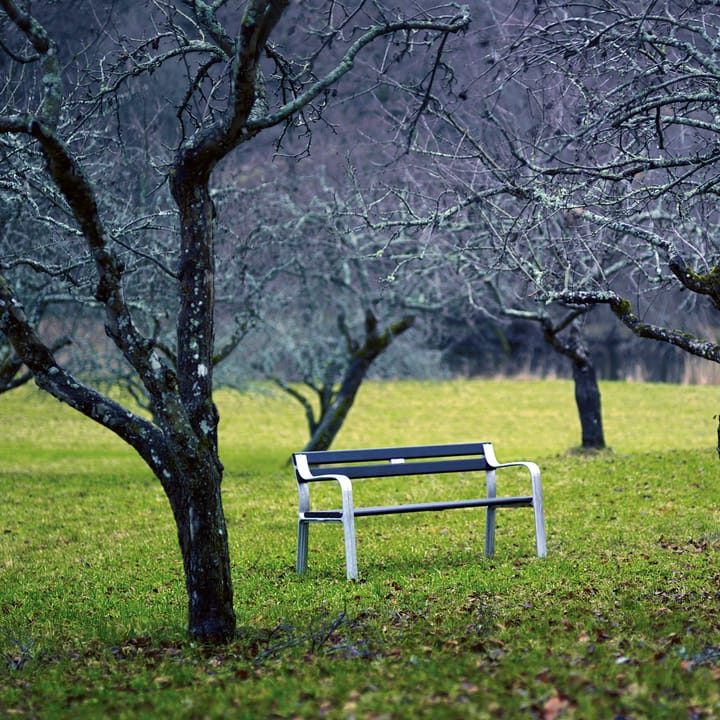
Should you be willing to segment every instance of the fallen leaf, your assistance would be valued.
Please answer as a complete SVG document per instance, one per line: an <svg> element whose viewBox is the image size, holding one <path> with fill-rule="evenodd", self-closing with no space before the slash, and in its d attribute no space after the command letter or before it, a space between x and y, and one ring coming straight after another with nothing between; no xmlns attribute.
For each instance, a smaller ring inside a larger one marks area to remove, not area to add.
<svg viewBox="0 0 720 720"><path fill-rule="evenodd" d="M543 720L555 720L560 717L569 706L569 700L558 695L554 695L544 703L542 715Z"/></svg>

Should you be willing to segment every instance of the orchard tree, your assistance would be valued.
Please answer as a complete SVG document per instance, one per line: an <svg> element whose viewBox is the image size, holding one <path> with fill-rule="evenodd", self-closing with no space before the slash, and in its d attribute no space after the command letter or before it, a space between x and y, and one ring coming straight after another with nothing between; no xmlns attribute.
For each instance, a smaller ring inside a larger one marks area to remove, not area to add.
<svg viewBox="0 0 720 720"><path fill-rule="evenodd" d="M335 4L319 9L287 5L286 0L247 0L238 11L226 3L195 0L150 2L140 24L128 7L88 3L83 19L97 17L102 27L92 39L48 6L37 4L33 15L25 2L0 0L0 49L7 72L0 97L0 140L4 157L13 160L2 168L1 192L12 195L24 191L21 168L29 170L38 214L50 215L54 242L65 243L69 260L67 271L78 285L93 290L94 299L103 309L105 332L140 380L152 406L151 421L75 377L57 358L22 306L14 287L12 258L3 258L0 279L0 328L41 388L117 434L139 453L162 485L174 514L184 566L189 608L189 636L208 642L231 638L236 628L227 535L221 492L223 469L218 450L218 415L212 395L215 342L215 206L211 190L215 168L267 132L280 142L318 119L337 86L370 45L384 42L389 52L418 53L468 27L468 11L451 5L400 16L377 3ZM134 283L152 265L176 300L174 357L169 358L144 315L128 299L144 300ZM72 258L86 260L80 269L71 268ZM138 109L148 114L147 123L137 122ZM72 4L72 15L82 12L83 3ZM36 238L29 254L46 239ZM433 75L424 76L428 93Z"/></svg>
<svg viewBox="0 0 720 720"><path fill-rule="evenodd" d="M474 283L507 272L518 274L526 288L520 309L542 319L564 307L571 313L603 303L637 336L667 343L709 361L720 362L720 348L715 331L704 322L705 310L720 311L720 263L718 195L720 97L716 91L720 75L717 35L720 13L716 3L610 2L494 3L495 17L467 39L468 60L454 79L455 95L428 97L427 109L409 146L419 166L432 160L432 168L418 173L415 210L406 214L406 221L431 228L437 243L436 254L461 265Z"/></svg>
<svg viewBox="0 0 720 720"><path fill-rule="evenodd" d="M598 450L606 447L603 427L601 395L596 369L584 333L584 326L590 307L563 308L559 302L547 305L528 304L521 295L519 307L508 304L505 298L511 296L507 289L499 290L497 282L488 278L485 283L491 287L491 293L500 308L499 312L506 317L537 323L541 328L545 342L556 352L571 362L576 404L581 428L581 447L586 450Z"/></svg>
<svg viewBox="0 0 720 720"><path fill-rule="evenodd" d="M611 2L593 3L542 3L531 20L518 18L516 40L509 44L497 70L493 107L486 103L483 115L487 137L495 137L497 151L482 160L495 179L500 178L519 209L515 224L517 245L525 253L542 246L545 258L532 279L535 298L584 306L605 303L635 335L670 344L709 361L720 362L720 343L696 320L704 306L720 312L720 246L718 242L718 172L720 168L720 98L716 91L720 75L717 38L720 14L716 3ZM571 218L572 231L539 238L537 216ZM520 98L525 104L525 126L516 121ZM678 310L670 322L666 309L673 302Z"/></svg>
<svg viewBox="0 0 720 720"><path fill-rule="evenodd" d="M352 223L351 203L334 187L322 168L317 168L313 178L300 178L299 187L314 187L313 192L307 196L290 193L279 182L261 212L267 219L257 230L268 237L262 244L275 247L273 255L283 258L283 264L267 288L265 302L258 318L255 343L263 347L256 354L256 367L300 404L305 415L309 436L305 450L328 449L343 425L372 366L397 338L412 327L422 307L411 291L386 280L393 265L382 257L383 237Z"/></svg>
<svg viewBox="0 0 720 720"><path fill-rule="evenodd" d="M448 98L431 97L428 115L416 128L407 156L396 159L394 165L406 166L409 182L378 187L377 181L365 188L358 212L375 233L389 236L385 255L396 262L390 273L410 288L430 273L445 279L442 285L446 301L461 315L482 315L499 325L505 317L538 323L548 346L571 362L583 449L605 448L600 392L597 375L583 331L584 319L590 307L577 307L559 300L541 305L536 299L538 278L542 278L548 263L568 267L568 247L583 246L583 225L572 211L548 213L546 206L534 204L530 179L510 154L505 168L485 151L484 144L494 138L505 142L491 122L488 126L474 117L474 106L465 109L464 90ZM606 276L622 271L629 261L612 249L607 251ZM418 239L412 249L403 241L410 232ZM472 73L478 67L469 62L465 72ZM488 87L479 84L477 89L492 96ZM556 246L547 238L563 238ZM513 118L522 127L522 117L513 114ZM458 82L471 76L457 76Z"/></svg>
<svg viewBox="0 0 720 720"><path fill-rule="evenodd" d="M580 306L557 299L552 302L539 303L531 296L536 292L535 281L542 269L541 261L548 258L535 247L531 249L516 240L512 252L507 249L507 237L514 233L509 230L500 231L501 219L492 226L480 221L460 205L446 211L440 220L431 212L421 218L417 213L405 220L410 225L423 225L433 229L432 251L426 250L416 256L425 276L431 267L434 274L444 278L442 285L445 303L456 310L455 319L480 315L496 326L501 326L504 319L519 320L538 324L548 347L571 362L574 391L581 432L581 447L585 449L601 449L606 446L603 427L601 396L596 369L585 335L585 323L592 306ZM410 268L404 264L405 253L397 253L397 245L391 244L387 255L398 259L392 274L402 277L405 285L411 286L418 282L418 268ZM392 223L403 223L397 214ZM614 269L624 267L621 261Z"/></svg>

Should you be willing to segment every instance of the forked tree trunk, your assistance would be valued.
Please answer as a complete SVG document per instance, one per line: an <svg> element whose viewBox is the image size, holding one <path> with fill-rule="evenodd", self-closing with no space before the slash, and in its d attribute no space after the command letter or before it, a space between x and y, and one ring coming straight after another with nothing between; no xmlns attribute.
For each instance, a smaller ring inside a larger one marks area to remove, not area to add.
<svg viewBox="0 0 720 720"><path fill-rule="evenodd" d="M136 449L161 482L174 513L185 573L189 606L188 631L191 637L207 642L225 641L233 636L235 628L228 542L221 496L222 465L218 458L213 406L202 422L208 430L200 437L194 430L171 381L162 393L159 386L155 397L155 414L161 418L162 428L135 414L115 401L84 385L57 364L48 349L33 330L5 280L0 273L0 330L7 335L33 374L38 386L115 433ZM172 380L172 371L155 358L158 382L166 375Z"/></svg>
<svg viewBox="0 0 720 720"><path fill-rule="evenodd" d="M365 356L354 359L344 377L340 388L315 428L310 439L304 448L304 451L321 450L327 450L335 439L353 405L360 387L375 356Z"/></svg>
<svg viewBox="0 0 720 720"><path fill-rule="evenodd" d="M335 439L353 405L360 387L373 361L389 346L393 339L407 330L413 325L415 319L414 315L407 315L391 325L379 335L377 331L377 320L372 312L368 310L365 323L366 335L364 345L353 347L352 358L345 372L339 389L315 425L311 421L312 434L303 451L327 450Z"/></svg>

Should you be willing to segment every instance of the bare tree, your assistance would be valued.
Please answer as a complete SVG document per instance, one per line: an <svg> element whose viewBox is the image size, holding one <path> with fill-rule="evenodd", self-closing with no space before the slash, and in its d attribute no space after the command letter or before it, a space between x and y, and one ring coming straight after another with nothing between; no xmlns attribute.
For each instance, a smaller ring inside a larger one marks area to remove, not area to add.
<svg viewBox="0 0 720 720"><path fill-rule="evenodd" d="M248 0L239 15L222 2L154 0L141 27L129 35L122 31L124 16L102 16L103 32L94 43L68 33L60 38L23 4L12 0L0 0L3 62L9 68L0 102L0 142L13 163L3 169L3 192L21 192L20 164L29 167L39 210L50 214L55 235L66 238L69 258L88 258L75 281L94 290L95 301L103 308L105 332L136 373L152 403L152 422L76 378L59 362L24 311L13 289L11 263L5 262L0 277L0 327L41 388L116 433L140 454L163 486L175 518L185 571L191 636L206 641L224 640L234 634L235 619L227 535L221 496L222 467L217 444L218 415L212 394L215 341L215 206L211 192L212 174L221 162L261 134L275 127L291 141L301 119L303 130L320 117L332 88L349 72L365 48L377 42L424 46L467 28L468 12L448 5L433 14L419 10L401 20L374 3L286 10L286 0ZM174 357L170 360L141 314L129 302L136 278L150 265L160 271L177 304ZM143 136L126 125L144 91L161 143L175 127L174 141L168 146L143 145ZM146 206L154 190L138 188L138 162L171 193L164 208ZM157 254L148 239L167 230L152 228L164 210L177 230ZM296 29L310 28L292 47L269 43L273 31L282 39L284 13ZM95 3L87 3L90 18L105 12Z"/></svg>
<svg viewBox="0 0 720 720"><path fill-rule="evenodd" d="M412 327L420 307L408 290L388 281L387 277L394 264L382 258L383 238L361 226L354 226L347 182L337 190L322 168L316 168L314 176L294 179L301 188L314 187L312 194L289 192L280 182L275 185L271 201L265 203L257 230L262 246L273 249L268 258L268 267L277 270L264 296L273 300L264 302L258 318L255 343L262 347L255 359L256 367L299 403L304 411L309 433L306 450L329 448L342 426L371 367L396 339ZM283 258L282 267L278 268L276 257Z"/></svg>
<svg viewBox="0 0 720 720"><path fill-rule="evenodd" d="M469 297L473 306L482 306L486 313L493 312L500 316L537 324L541 329L546 344L571 363L576 403L581 429L581 448L589 450L601 449L606 447L603 428L601 396L596 369L585 337L584 326L591 306L565 307L559 302L543 304L528 299L528 282L518 267L513 273L506 270L493 275L479 267L475 266L465 270L465 280L469 286Z"/></svg>
<svg viewBox="0 0 720 720"><path fill-rule="evenodd" d="M508 193L520 202L515 224L518 249L526 255L541 245L549 250L532 278L537 299L585 305L606 304L635 335L671 344L710 361L720 362L720 347L715 339L702 336L702 327L694 320L703 304L720 311L717 191L719 114L716 87L720 74L714 30L720 21L715 3L600 3L544 3L509 47L503 61L493 108L487 107L486 122L505 154L495 154L491 162L496 178L501 170ZM538 216L570 219L568 232L543 238L537 237ZM656 298L671 297L680 311L681 329L671 326L657 308L668 307ZM510 118L519 98L524 98L529 127L524 129Z"/></svg>
<svg viewBox="0 0 720 720"><path fill-rule="evenodd" d="M610 2L583 3L492 3L495 14L465 45L477 54L467 56L466 71L454 76L455 95L431 96L410 145L418 170L412 208L406 194L400 200L406 216L373 221L378 229L394 222L427 227L436 239L436 255L459 264L473 285L511 271L526 290L519 307L504 299L504 304L545 324L555 345L565 322L548 319L566 307L571 315L598 304L606 304L637 337L654 339L715 362L720 361L720 345L707 328L704 309L720 310L720 275L717 196L719 109L716 87L720 76L716 32L720 19L716 3L666 3ZM578 360L587 356L576 335L570 346ZM472 300L482 307L482 295Z"/></svg>
<svg viewBox="0 0 720 720"><path fill-rule="evenodd" d="M413 182L401 184L392 181L378 193L377 187L367 189L358 211L375 232L390 236L386 255L397 262L390 274L400 276L407 287L417 283L420 276L431 272L444 278L443 289L447 302L462 296L465 314L479 313L497 324L507 317L538 323L548 346L571 361L583 448L594 449L605 448L600 393L596 371L582 331L582 319L590 308L579 308L560 300L540 305L537 300L537 286L549 264L567 268L568 247L583 246L582 225L571 211L548 214L544 205L535 204L522 182L529 174L508 172L485 151L481 142L492 136L481 123L475 127L476 137L461 120L473 121L472 110L465 114L458 106L433 98L429 115L416 130L409 157L396 160L395 165L404 164ZM602 267L607 277L627 267L627 259L614 251L607 251L608 262ZM404 240L408 232L420 237L411 249ZM554 236L564 238L557 246L547 241Z"/></svg>
<svg viewBox="0 0 720 720"><path fill-rule="evenodd" d="M393 340L411 327L415 318L414 314L409 313L387 326L379 326L378 319L371 309L366 309L364 325L364 333L358 337L351 331L342 313L337 317L336 346L333 353L312 359L320 362L309 364L307 355L301 358L302 384L307 392L276 374L271 377L277 385L300 403L304 410L310 437L303 450L317 450L328 449L339 432L355 401L358 392L372 364L389 346ZM317 364L323 365L315 372L311 372Z"/></svg>

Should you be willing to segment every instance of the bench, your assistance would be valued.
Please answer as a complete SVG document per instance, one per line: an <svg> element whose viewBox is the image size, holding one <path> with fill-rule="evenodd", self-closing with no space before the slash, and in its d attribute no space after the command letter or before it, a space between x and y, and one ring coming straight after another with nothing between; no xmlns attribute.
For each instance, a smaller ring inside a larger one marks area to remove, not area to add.
<svg viewBox="0 0 720 720"><path fill-rule="evenodd" d="M495 512L498 507L530 506L534 512L537 557L546 556L546 544L540 470L535 463L520 461L500 464L497 460L491 442L476 442L455 444L350 450L311 451L294 453L292 457L297 482L299 498L296 572L303 573L307 566L309 525L316 522L338 522L343 524L347 580L358 578L355 530L355 517L478 507L486 507L485 556L490 558L494 554ZM353 479L432 475L442 473L454 473L484 470L486 490L483 498L356 508L353 501ZM530 473L531 495L499 497L496 490L496 470L514 466L524 466ZM337 481L341 495L341 509L324 510L310 508L310 483Z"/></svg>

